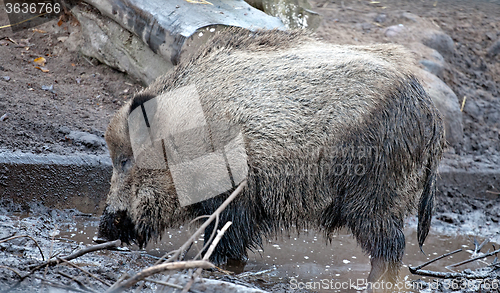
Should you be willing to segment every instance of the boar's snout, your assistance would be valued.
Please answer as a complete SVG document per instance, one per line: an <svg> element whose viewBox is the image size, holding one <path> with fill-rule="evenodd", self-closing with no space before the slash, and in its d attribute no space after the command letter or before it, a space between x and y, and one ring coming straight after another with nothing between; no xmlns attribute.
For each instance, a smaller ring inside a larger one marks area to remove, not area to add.
<svg viewBox="0 0 500 293"><path fill-rule="evenodd" d="M128 244L137 242L140 246L144 243L137 236L134 225L130 217L127 212L123 210L114 212L109 211L109 208L106 208L100 220L98 232L98 237L106 240L111 241L119 239L124 243Z"/></svg>

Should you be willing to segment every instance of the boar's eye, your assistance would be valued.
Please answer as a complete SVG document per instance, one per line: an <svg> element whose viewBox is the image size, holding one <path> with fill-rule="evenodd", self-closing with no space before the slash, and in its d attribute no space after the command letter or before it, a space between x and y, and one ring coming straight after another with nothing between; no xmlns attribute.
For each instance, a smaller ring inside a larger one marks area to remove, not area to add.
<svg viewBox="0 0 500 293"><path fill-rule="evenodd" d="M120 162L120 166L123 171L125 171L129 168L130 164L129 165L130 160L127 158L122 158Z"/></svg>

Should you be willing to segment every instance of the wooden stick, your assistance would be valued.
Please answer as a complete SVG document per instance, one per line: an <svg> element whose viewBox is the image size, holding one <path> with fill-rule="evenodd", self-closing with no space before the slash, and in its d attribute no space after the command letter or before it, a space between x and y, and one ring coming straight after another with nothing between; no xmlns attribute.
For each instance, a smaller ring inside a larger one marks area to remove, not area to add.
<svg viewBox="0 0 500 293"><path fill-rule="evenodd" d="M467 260L454 264L453 264L448 267L457 267L461 265L469 263L474 261L479 260L486 257L496 254L500 252L500 249L499 249L492 252Z"/></svg>
<svg viewBox="0 0 500 293"><path fill-rule="evenodd" d="M446 279L464 278L469 279L484 279L488 277L492 277L487 274L467 274L463 273L447 272L436 272L428 270L418 270L415 272L411 272L414 274L424 276L441 278Z"/></svg>
<svg viewBox="0 0 500 293"><path fill-rule="evenodd" d="M232 222L228 221L223 227L222 229L217 232L217 235L214 239L203 258L203 260L208 261L209 258L213 252L218 243L228 228L231 226ZM186 285L183 290L182 293L187 293L196 279L201 273L202 269L200 267L194 274L191 279Z"/></svg>
<svg viewBox="0 0 500 293"><path fill-rule="evenodd" d="M88 287L79 280L74 277L69 275L62 272L57 272L62 276L74 281L75 282L82 288L85 290L95 293L99 293L99 292L93 289Z"/></svg>
<svg viewBox="0 0 500 293"><path fill-rule="evenodd" d="M240 184L233 192L223 203L201 226L172 256L164 262L171 262L176 260L180 253L187 249L190 244L202 234L205 229L229 204L242 190L246 185L248 181L244 180Z"/></svg>
<svg viewBox="0 0 500 293"><path fill-rule="evenodd" d="M77 258L81 256L90 252L106 249L119 246L121 245L121 240L114 240L116 241L112 241L96 245L90 246L87 247L79 250L67 256L60 258L68 261ZM39 265L32 269L32 271L35 271L43 267L48 266L53 266L58 264L61 262L57 259L52 259L40 265Z"/></svg>
<svg viewBox="0 0 500 293"><path fill-rule="evenodd" d="M45 258L41 248L36 240L32 237L28 235L19 235L17 236L13 236L0 240L0 244L1 243L12 240L18 238L26 237L29 238L34 241L40 252L42 257L42 260L45 261Z"/></svg>
<svg viewBox="0 0 500 293"><path fill-rule="evenodd" d="M167 286L181 290L183 289L183 287L177 284L169 283L170 282L165 282L148 278L146 278L143 280L150 282L161 285L166 286Z"/></svg>
<svg viewBox="0 0 500 293"><path fill-rule="evenodd" d="M98 277L82 268L64 259L57 257L57 259L61 262L63 262L81 271L95 279L107 286L109 287L113 286L112 285Z"/></svg>
<svg viewBox="0 0 500 293"><path fill-rule="evenodd" d="M409 267L410 272L414 274L418 274L415 272L426 266L434 262L443 258L459 252L463 250L462 249L458 249L458 250L453 251L442 255L438 257L416 267Z"/></svg>
<svg viewBox="0 0 500 293"><path fill-rule="evenodd" d="M167 270L177 270L195 268L211 268L215 266L207 261L200 260L202 261L186 261L170 263L166 263L153 266L145 269L141 271L132 277L127 280L123 282L118 282L113 285L114 286L110 288L105 292L108 293L120 292L124 289L129 288L138 282L141 281L150 276Z"/></svg>
<svg viewBox="0 0 500 293"><path fill-rule="evenodd" d="M0 265L0 268L3 268L9 270L13 272L19 276L19 278L22 278L22 276L19 272L12 268L6 266Z"/></svg>
<svg viewBox="0 0 500 293"><path fill-rule="evenodd" d="M53 287L61 288L69 291L73 291L85 293L88 293L88 291L83 290L71 287L71 286L64 285L41 277L35 276L36 279L40 279L43 282Z"/></svg>

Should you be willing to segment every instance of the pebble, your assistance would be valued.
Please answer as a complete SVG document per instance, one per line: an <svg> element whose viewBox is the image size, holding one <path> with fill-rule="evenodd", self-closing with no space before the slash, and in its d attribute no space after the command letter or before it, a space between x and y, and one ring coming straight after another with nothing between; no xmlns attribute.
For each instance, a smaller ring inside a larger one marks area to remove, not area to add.
<svg viewBox="0 0 500 293"><path fill-rule="evenodd" d="M384 23L387 19L387 18L386 14L380 13L382 14L377 15L374 20L375 22L380 23Z"/></svg>
<svg viewBox="0 0 500 293"><path fill-rule="evenodd" d="M386 28L384 32L384 35L387 37L395 37L401 33L405 31L406 31L406 27L402 24L397 24L399 25L394 25Z"/></svg>
<svg viewBox="0 0 500 293"><path fill-rule="evenodd" d="M12 79L8 76L3 76L2 78L6 81L10 81Z"/></svg>
<svg viewBox="0 0 500 293"><path fill-rule="evenodd" d="M455 47L453 39L448 35L442 32L436 31L427 32L426 36L423 38L422 43L427 46L436 50L443 55L449 55L454 53Z"/></svg>
<svg viewBox="0 0 500 293"><path fill-rule="evenodd" d="M443 77L444 69L443 65L437 62L436 62L429 60L424 59L419 61L424 67L426 70L435 75L441 78Z"/></svg>
<svg viewBox="0 0 500 293"><path fill-rule="evenodd" d="M488 50L488 56L493 57L500 53L500 39L499 39L491 45Z"/></svg>

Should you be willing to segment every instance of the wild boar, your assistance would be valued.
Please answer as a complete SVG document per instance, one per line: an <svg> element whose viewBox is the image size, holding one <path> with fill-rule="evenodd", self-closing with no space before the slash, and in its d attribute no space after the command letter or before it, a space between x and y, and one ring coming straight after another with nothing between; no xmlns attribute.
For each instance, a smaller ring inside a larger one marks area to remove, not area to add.
<svg viewBox="0 0 500 293"><path fill-rule="evenodd" d="M128 118L134 110L159 96L186 87L194 87L206 119L212 121L223 120L238 127L242 135L245 152L247 186L220 216L220 223L233 222L210 258L215 264L222 264L229 260L247 260L247 250L261 246L263 237L272 237L280 232L308 228L321 229L327 237L342 227L347 227L365 252L371 256L371 271L367 280L373 282L382 279L395 282L405 250L404 219L418 208L418 240L421 248L429 230L436 187L437 169L444 145L443 124L435 105L412 73L413 59L407 51L396 45L346 46L324 43L302 32L264 31L251 32L241 29L231 29L219 33L188 60L181 62L173 71L158 79L121 108L112 119L105 135L113 164L113 173L106 207L99 226L99 236L111 240L117 239L142 245L159 236L164 230L199 216L213 213L233 189L191 205L181 206L170 168L152 169L138 167L132 146ZM189 111L179 111L180 115L189 120ZM213 225L207 229L205 239L212 233Z"/></svg>

